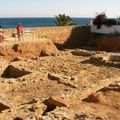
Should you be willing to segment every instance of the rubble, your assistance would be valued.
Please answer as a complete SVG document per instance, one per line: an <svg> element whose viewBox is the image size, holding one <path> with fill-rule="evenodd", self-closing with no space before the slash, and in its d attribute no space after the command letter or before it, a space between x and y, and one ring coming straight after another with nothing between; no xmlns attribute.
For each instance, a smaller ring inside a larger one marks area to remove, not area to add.
<svg viewBox="0 0 120 120"><path fill-rule="evenodd" d="M0 76L1 74L0 81L0 120L12 120L16 119L25 120L35 120L39 119L44 120L118 120L120 116L118 113L120 112L120 93L120 83L119 85L120 77L120 69L119 53L112 53L96 51L84 50L78 49L76 50L68 49L61 51L57 50L53 43L51 43L46 37L45 41L40 41L41 45L36 41L36 43L28 44L29 47L25 49L27 42L23 43L15 43L17 45L11 52L9 50L13 44L11 42L4 52L7 51L4 55L5 56L0 56ZM27 49L32 45L32 51ZM45 54L40 57L41 52ZM4 43L3 47L7 45ZM38 46L35 49L34 46ZM10 53L15 53L14 55Z"/></svg>

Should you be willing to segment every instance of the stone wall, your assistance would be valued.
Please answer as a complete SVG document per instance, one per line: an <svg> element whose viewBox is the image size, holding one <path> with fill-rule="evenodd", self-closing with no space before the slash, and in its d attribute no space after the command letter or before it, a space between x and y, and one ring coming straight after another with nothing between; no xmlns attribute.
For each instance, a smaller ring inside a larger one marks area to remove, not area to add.
<svg viewBox="0 0 120 120"><path fill-rule="evenodd" d="M97 48L97 50L113 51L117 51L120 50L120 39L119 41L120 35L109 35L95 34L91 34L90 30L90 26L68 26L66 27L44 27L28 28L24 28L24 40L31 41L29 40L35 41L36 39L39 40L45 38L46 40L46 38L51 40L56 44L57 48L77 48L82 46L87 45L91 47L93 47L92 46ZM15 33L16 33L16 29L6 29L5 28L4 33L7 39L11 38L12 34ZM18 39L16 38L15 38L16 40ZM107 35L107 39L106 37Z"/></svg>
<svg viewBox="0 0 120 120"><path fill-rule="evenodd" d="M120 51L120 36L106 36L99 38L97 41L97 50L108 51L109 52L116 51Z"/></svg>
<svg viewBox="0 0 120 120"><path fill-rule="evenodd" d="M91 28L91 32L93 33L106 34L111 34L120 33L120 25L114 25L110 26L102 25L100 29L98 29L96 25L92 25Z"/></svg>
<svg viewBox="0 0 120 120"><path fill-rule="evenodd" d="M73 46L78 47L83 44L86 43L87 39L88 41L90 37L90 27L88 26L78 26L80 27L73 26L69 26L67 27L44 27L28 28L24 28L24 36L31 36L32 40L37 39L43 38L47 38L51 39L54 43L58 45L60 44L60 45L64 44L68 46ZM16 30L14 29L6 29L5 28L4 33L6 37L7 38L9 38L14 34L12 33L16 33ZM29 37L26 39L30 39Z"/></svg>
<svg viewBox="0 0 120 120"><path fill-rule="evenodd" d="M31 39L32 41L39 40L45 38L46 40L46 38L51 40L55 43L58 48L76 48L87 45L91 47L93 47L92 46L97 48L97 50L113 51L117 51L120 50L120 35L108 35L95 34L91 34L90 30L90 26L68 26L66 27L38 27L28 28L24 28L24 40L30 41ZM16 29L5 29L4 32L5 35L8 40L12 38L13 40L12 34L13 36L13 33L16 33ZM17 36L16 38L13 39L17 40ZM106 37L107 36L107 39Z"/></svg>

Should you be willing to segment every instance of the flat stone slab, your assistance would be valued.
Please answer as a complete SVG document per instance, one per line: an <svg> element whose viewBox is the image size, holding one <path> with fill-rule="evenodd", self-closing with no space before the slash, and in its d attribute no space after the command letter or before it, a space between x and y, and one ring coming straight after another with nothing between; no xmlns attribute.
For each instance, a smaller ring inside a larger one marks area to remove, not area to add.
<svg viewBox="0 0 120 120"><path fill-rule="evenodd" d="M102 54L96 54L91 56L90 59L91 61L97 64L101 64L109 66L111 66L115 67L120 68L120 53L106 53Z"/></svg>

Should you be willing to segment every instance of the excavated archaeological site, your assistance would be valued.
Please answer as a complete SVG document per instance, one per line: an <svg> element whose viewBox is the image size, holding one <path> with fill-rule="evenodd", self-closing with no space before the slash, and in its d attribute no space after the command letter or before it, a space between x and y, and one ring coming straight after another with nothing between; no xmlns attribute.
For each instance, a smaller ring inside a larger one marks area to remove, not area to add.
<svg viewBox="0 0 120 120"><path fill-rule="evenodd" d="M109 52L106 50L101 50L95 49L95 40L93 37L89 38L90 33L86 35L86 28L78 28L75 30L72 28L61 28L52 28L51 32L49 28L41 29L33 36L34 40L29 40L30 35L26 36L23 41L19 41L15 38L7 35L11 34L15 30L11 30L11 32L7 33L9 30L5 30L7 38L4 42L0 43L0 109L0 120L120 120L120 49L116 49L113 51L113 47L109 46L105 47L105 45L102 46L107 49L109 47ZM81 40L86 37L86 44L76 40ZM71 37L78 36L73 39L68 38L72 33ZM67 40L67 43L65 38L69 39L69 44ZM110 36L110 40L114 36ZM60 45L60 40L62 40L62 42ZM63 44L63 40L65 40L64 45ZM120 48L119 46L117 43L117 47ZM55 33L57 37L55 39ZM37 34L37 37L34 36ZM71 33L71 29L73 32Z"/></svg>

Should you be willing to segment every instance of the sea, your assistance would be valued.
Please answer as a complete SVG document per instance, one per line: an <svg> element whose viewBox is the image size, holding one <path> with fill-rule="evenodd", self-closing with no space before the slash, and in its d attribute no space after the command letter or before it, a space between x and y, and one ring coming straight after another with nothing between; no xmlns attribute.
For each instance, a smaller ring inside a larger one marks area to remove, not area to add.
<svg viewBox="0 0 120 120"><path fill-rule="evenodd" d="M21 24L25 27L52 27L57 25L55 24L56 18L0 18L0 26L3 28L8 28L6 29L13 28L17 28L15 27L19 24L17 23L23 23ZM80 26L89 24L92 19L93 18L72 18L76 25Z"/></svg>

